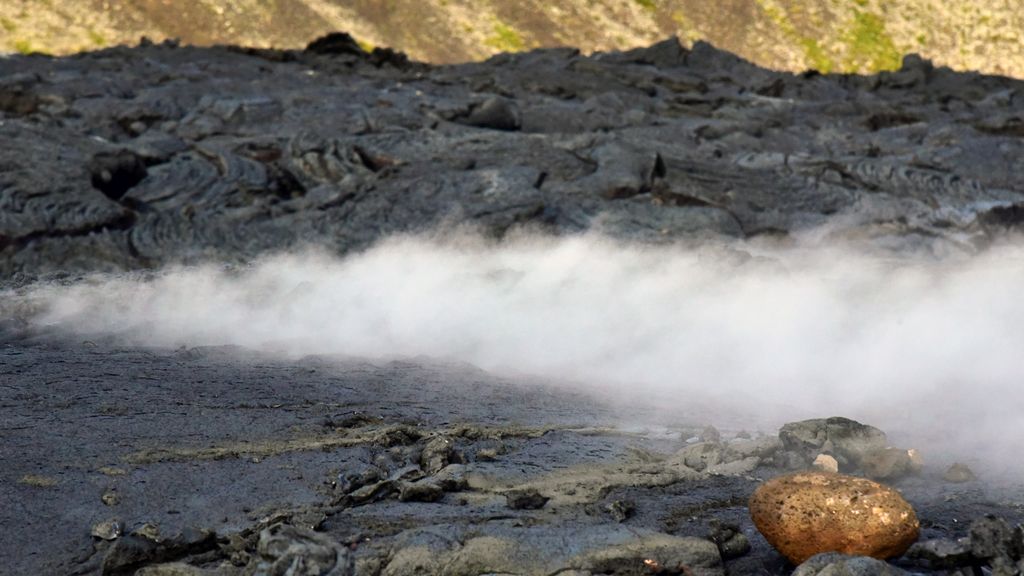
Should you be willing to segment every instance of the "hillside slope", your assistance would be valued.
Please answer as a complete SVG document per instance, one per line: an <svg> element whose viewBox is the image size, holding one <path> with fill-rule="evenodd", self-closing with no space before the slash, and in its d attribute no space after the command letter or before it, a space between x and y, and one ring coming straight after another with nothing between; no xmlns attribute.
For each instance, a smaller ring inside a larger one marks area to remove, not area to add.
<svg viewBox="0 0 1024 576"><path fill-rule="evenodd" d="M135 44L142 35L157 39L175 37L194 44L234 43L265 47L297 47L326 32L344 29L369 45L394 47L421 61L444 63L483 59L498 52L564 45L580 47L584 52L641 46L674 34L689 42L702 38L761 65L778 69L865 72L897 68L902 54L915 52L949 67L1024 77L1024 11L1017 0L900 0L723 0L711 4L703 0L273 0L63 0L3 0L0 10L0 51L67 53L123 43Z"/></svg>

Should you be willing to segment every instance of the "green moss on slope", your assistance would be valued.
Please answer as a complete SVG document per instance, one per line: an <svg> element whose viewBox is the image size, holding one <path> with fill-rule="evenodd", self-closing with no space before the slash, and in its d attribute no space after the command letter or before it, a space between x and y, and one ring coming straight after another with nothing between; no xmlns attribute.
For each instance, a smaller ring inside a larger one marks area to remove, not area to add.
<svg viewBox="0 0 1024 576"><path fill-rule="evenodd" d="M484 41L486 45L502 52L517 52L525 49L525 42L519 33L511 27L500 22L495 22L493 34Z"/></svg>
<svg viewBox="0 0 1024 576"><path fill-rule="evenodd" d="M13 44L14 49L19 53L24 54L30 54L36 51L35 50L30 41L22 39L20 40L16 40Z"/></svg>
<svg viewBox="0 0 1024 576"><path fill-rule="evenodd" d="M890 36L885 29L885 23L878 15L858 10L855 14L852 28L845 38L849 50L845 67L851 69L865 69L874 71L899 69L901 62L901 55Z"/></svg>
<svg viewBox="0 0 1024 576"><path fill-rule="evenodd" d="M817 41L811 38L800 38L798 42L804 50L805 57L813 69L823 73L829 73L835 69L835 64L822 47L818 43Z"/></svg>
<svg viewBox="0 0 1024 576"><path fill-rule="evenodd" d="M796 44L802 48L808 66L823 73L831 72L836 68L836 64L829 56L825 49L815 39L802 36L782 9L770 2L763 0L758 0L758 4L765 14L781 31L787 40Z"/></svg>

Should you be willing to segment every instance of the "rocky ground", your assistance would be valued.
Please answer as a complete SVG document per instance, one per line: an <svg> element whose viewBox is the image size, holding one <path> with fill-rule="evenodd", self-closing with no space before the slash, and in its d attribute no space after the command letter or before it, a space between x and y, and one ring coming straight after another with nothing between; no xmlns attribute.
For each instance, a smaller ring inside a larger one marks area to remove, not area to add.
<svg viewBox="0 0 1024 576"><path fill-rule="evenodd" d="M610 405L547 383L503 380L468 366L421 359L377 363L313 356L293 363L228 348L167 350L123 348L109 342L7 334L0 350L0 412L4 424L0 555L3 574L458 574L787 574L793 569L757 534L746 511L747 499L760 482L790 467L809 437L824 436L821 422L778 438L774 432L691 428L696 416L680 421L655 416L637 426L637 414L656 413L644 400ZM922 523L922 540L937 539L956 550L939 554L950 566L991 563L951 540L967 536L970 521L991 513L1013 522L1024 521L1024 500L976 481L948 483L935 468L921 474L891 479L916 508ZM909 556L897 563L914 572L931 573L932 559Z"/></svg>
<svg viewBox="0 0 1024 576"><path fill-rule="evenodd" d="M36 56L0 59L0 272L7 304L19 287L36 280L204 261L242 262L267 251L316 243L343 254L395 233L470 226L497 239L522 228L561 235L593 229L614 237L653 242L842 241L872 249L933 254L980 251L1022 220L1020 82L955 72L909 57L900 71L868 77L781 74L760 69L702 43L687 51L671 40L640 51L583 57L570 50L539 51L456 67L427 67L384 49L368 54L340 35L295 52L141 46L57 59ZM638 420L656 399L609 404L542 382L503 380L470 367L424 359L379 363L340 358L277 360L231 348L158 349L120 346L113 340L26 332L6 306L0 336L1 572L13 574L646 574L788 573L793 570L752 528L745 503L760 480L809 463L774 431L705 430L698 411ZM1004 569L1021 558L1020 534L997 522L968 526L990 512L1014 524L1023 520L1020 492L997 490L979 481L947 482L938 468L889 480L917 507L924 540L943 538L893 564L917 572Z"/></svg>
<svg viewBox="0 0 1024 576"><path fill-rule="evenodd" d="M265 251L312 243L345 253L393 233L469 224L497 238L520 226L564 234L592 228L616 236L652 241L767 238L788 241L815 229L832 238L937 251L974 250L1020 220L1022 127L1020 81L954 72L911 57L900 71L870 77L794 75L763 70L703 43L687 51L673 39L639 51L582 57L572 50L540 51L455 67L420 66L384 49L367 55L346 37L335 37L301 52L182 48L167 45L120 48L65 58L16 57L0 60L0 270L3 276L140 269L196 260L241 261Z"/></svg>

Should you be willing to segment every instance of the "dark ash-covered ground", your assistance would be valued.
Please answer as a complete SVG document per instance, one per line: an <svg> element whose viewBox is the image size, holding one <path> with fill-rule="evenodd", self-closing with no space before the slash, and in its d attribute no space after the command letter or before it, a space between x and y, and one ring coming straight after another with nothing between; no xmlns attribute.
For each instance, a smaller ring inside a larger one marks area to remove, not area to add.
<svg viewBox="0 0 1024 576"><path fill-rule="evenodd" d="M780 471L746 461L699 472L685 465L679 453L700 430L687 427L700 416L648 419L646 427L630 423L655 410L641 401L609 405L539 382L510 382L467 366L421 359L373 363L349 359L314 357L288 362L229 348L153 350L44 337L6 341L0 351L4 507L1 511L3 574L131 573L142 566L173 562L204 566L214 574L276 573L255 565L259 529L280 522L316 530L339 543L351 566L331 574L471 574L636 573L640 561L667 547L669 557L706 561L707 574L717 573L717 551L681 537L706 538L715 522L738 525L753 545L751 552L725 563L727 574L787 574L791 569L757 533L746 514L746 501L758 482ZM1024 501L976 482L950 485L937 477L942 470L928 469L923 476L895 483L918 509L925 538L966 536L968 521L992 512L1016 523L1024 519ZM92 527L107 520L118 520L126 533L152 523L171 544L158 551L124 535L111 543L89 535ZM550 500L540 509L512 509L505 494L534 488ZM439 486L414 497L410 484ZM200 574L181 567L149 574ZM770 454L759 446L749 453Z"/></svg>
<svg viewBox="0 0 1024 576"><path fill-rule="evenodd" d="M65 58L15 57L0 60L0 287L10 288L0 305L1 574L281 574L294 563L297 574L626 574L651 572L651 558L667 573L787 574L792 570L752 529L744 504L759 480L775 474L764 438L734 444L718 468L686 460L689 439L707 424L699 407L683 407L668 419L653 399L602 403L569 387L499 378L468 366L420 358L388 362L332 357L289 361L229 348L155 349L26 330L16 296L36 279L70 281L82 274L156 269L175 263L244 262L263 253L312 244L345 254L393 234L469 226L497 239L521 228L559 235L594 230L611 237L653 242L836 241L882 250L939 255L976 252L1019 224L1022 212L1020 81L942 70L910 57L901 71L869 77L781 74L757 68L702 43L688 51L672 41L629 53L582 57L570 50L548 50L453 67L427 67L382 50L367 56L339 37L302 53L142 45ZM896 484L919 510L925 538L966 536L969 521L992 512L1014 523L1024 520L1020 494L976 482L949 484L933 468ZM737 525L753 549L724 563L707 537L714 521ZM929 567L903 559L903 567L928 573Z"/></svg>

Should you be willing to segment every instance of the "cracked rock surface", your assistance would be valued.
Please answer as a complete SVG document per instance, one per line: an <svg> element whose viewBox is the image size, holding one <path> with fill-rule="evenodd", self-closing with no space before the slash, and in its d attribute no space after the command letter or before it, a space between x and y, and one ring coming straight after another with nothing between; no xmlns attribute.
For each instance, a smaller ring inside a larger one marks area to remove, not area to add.
<svg viewBox="0 0 1024 576"><path fill-rule="evenodd" d="M197 260L243 261L266 251L313 243L344 254L388 235L468 225L496 238L521 227L561 234L597 229L611 236L649 241L791 237L822 229L824 236L886 247L896 237L929 251L976 250L997 233L1021 222L1022 83L1016 80L951 71L910 56L899 71L871 76L792 74L761 69L702 42L687 50L672 39L641 50L584 56L566 48L498 56L486 62L436 67L414 63L391 51L362 52L341 38L296 51L177 47L171 44L112 49L64 58L14 56L0 59L0 219L0 273L4 278L146 268Z"/></svg>

